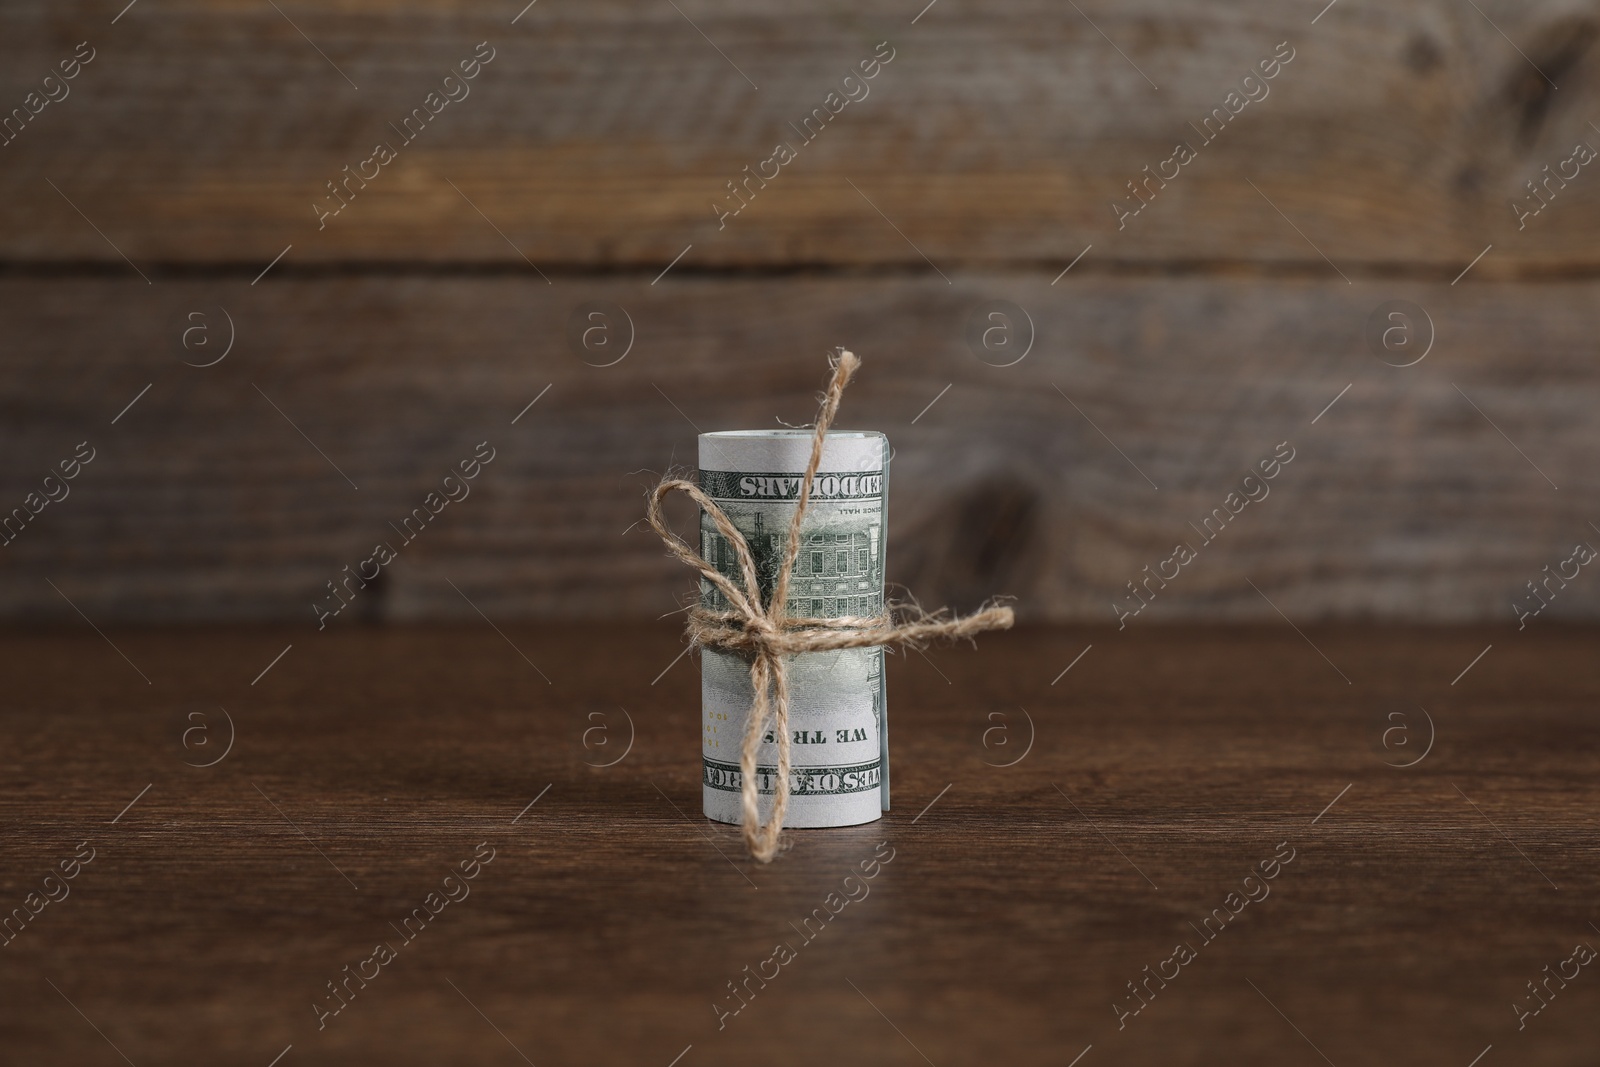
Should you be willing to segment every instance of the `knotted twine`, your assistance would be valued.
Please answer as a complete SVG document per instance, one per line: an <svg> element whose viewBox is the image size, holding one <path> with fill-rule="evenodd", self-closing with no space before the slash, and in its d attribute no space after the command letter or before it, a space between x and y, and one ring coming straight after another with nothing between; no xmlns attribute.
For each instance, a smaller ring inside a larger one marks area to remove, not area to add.
<svg viewBox="0 0 1600 1067"><path fill-rule="evenodd" d="M889 611L876 616L790 617L787 610L788 588L800 544L801 530L829 426L835 417L843 391L861 362L853 353L842 349L831 362L832 374L815 426L812 447L769 604L763 603L754 560L745 538L719 506L692 481L664 478L649 495L647 519L675 557L694 568L722 594L731 608L716 612L697 605L689 611L686 637L701 648L737 653L749 659L753 701L742 738L742 835L749 853L762 864L776 856L790 792L791 739L788 729L790 694L785 657L797 653L892 645L916 647L933 638L969 638L982 631L1011 628L1014 614L1009 607L991 606L963 619L919 610L906 622L897 622ZM660 503L669 494L682 491L697 503L736 552L744 587L738 588L667 526ZM774 803L767 823L761 823L755 774L758 748L770 715L779 753Z"/></svg>

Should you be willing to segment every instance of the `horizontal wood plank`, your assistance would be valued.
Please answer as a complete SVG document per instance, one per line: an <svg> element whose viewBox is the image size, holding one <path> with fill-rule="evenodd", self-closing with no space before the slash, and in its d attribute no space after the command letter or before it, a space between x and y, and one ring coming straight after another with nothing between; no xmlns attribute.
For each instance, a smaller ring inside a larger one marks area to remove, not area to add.
<svg viewBox="0 0 1600 1067"><path fill-rule="evenodd" d="M691 245L682 267L893 264L941 271L1026 262L1060 268L1092 243L1084 266L1274 264L1330 277L1411 271L1448 280L1492 242L1480 275L1594 272L1600 180L1576 163L1546 191L1551 203L1519 227L1513 199L1538 207L1524 183L1564 164L1580 140L1600 147L1589 106L1600 83L1594 7L1574 0L1541 3L1345 0L1318 16L1319 3L1181 4L1159 0L1068 8L1033 0L994 5L944 0L915 19L918 3L820 10L773 3L533 5L424 5L138 4L113 23L100 4L28 2L0 11L0 107L19 107L84 39L96 57L0 151L0 262L133 262L148 274L184 262L262 266L291 245L287 263L414 261L658 270ZM815 136L804 142L795 130L883 40L894 57ZM495 58L408 142L399 125L484 40ZM350 203L319 223L329 184L371 157L381 141L397 154L340 192ZM1228 103L1228 95L1285 41L1294 58L1248 102ZM1141 188L1151 202L1121 224L1111 203L1140 204L1127 187L1148 168L1177 177ZM776 177L748 188L749 206L719 222L746 167ZM1200 126L1214 108L1239 109L1210 144ZM1192 163L1162 167L1181 140L1197 152ZM761 168L783 141L797 158Z"/></svg>
<svg viewBox="0 0 1600 1067"><path fill-rule="evenodd" d="M889 662L896 808L863 827L791 832L795 846L768 867L744 859L736 830L700 818L699 685L691 664L649 683L679 647L672 627L507 627L506 635L552 673L548 687L480 620L470 627L350 631L307 642L298 628L108 631L153 682L147 687L95 634L8 633L0 645L0 902L15 908L85 841L95 858L2 949L0 1041L18 1062L120 1063L187 1063L292 1064L593 1063L837 1062L1043 1065L1125 1063L1277 1065L1329 1061L1463 1067L1492 1043L1489 1059L1543 1067L1584 1062L1593 1049L1594 979L1586 967L1519 1030L1512 1004L1539 1005L1526 988L1587 942L1596 876L1593 631L1551 629L1502 646L1495 629L1311 628L1310 637L1354 679L1346 687L1288 627L1013 632L929 654ZM399 928L482 844L494 857L409 941ZM856 897L823 926L814 913L834 891ZM1448 680L1490 639L1495 650L1453 689ZM1087 643L1093 648L1055 688L1048 680ZM362 964L381 942L397 953L382 969ZM1180 969L1162 965L1182 942L1197 955ZM763 967L780 941L795 946L791 962ZM1135 1000L1146 966L1169 977ZM768 976L731 1001L747 966ZM254 687L248 683L289 642L294 648ZM1267 882L1260 863L1291 855ZM860 863L888 856L864 882Z"/></svg>
<svg viewBox="0 0 1600 1067"><path fill-rule="evenodd" d="M886 276L717 280L683 276L542 282L517 276L269 277L263 281L0 280L3 328L14 341L0 395L9 444L0 460L0 500L8 516L86 441L96 458L1 547L0 613L9 618L122 620L297 619L316 630L318 605L340 607L330 588L387 542L399 557L332 622L437 618L652 618L677 608L694 583L641 523L644 491L663 470L693 468L696 431L810 421L831 345L848 344L866 363L846 397L839 425L884 430L894 447L888 576L928 603L970 607L991 594L1015 594L1023 618L1108 621L1153 597L1129 625L1180 618L1518 620L1516 603L1537 606L1525 583L1542 582L1596 532L1597 287L1591 283L1404 283L1169 279L956 273L951 283ZM993 300L1012 301L1036 334L1024 359L972 351L963 335ZM1392 300L1414 301L1412 352L1436 334L1423 361L1402 369L1378 360L1362 333ZM401 525L485 440L496 458L412 540ZM1600 613L1588 571L1548 587L1534 625ZM1245 505L1245 475L1287 449L1294 457ZM578 343L593 307L607 308L610 348ZM1198 558L1169 563L1182 543Z"/></svg>

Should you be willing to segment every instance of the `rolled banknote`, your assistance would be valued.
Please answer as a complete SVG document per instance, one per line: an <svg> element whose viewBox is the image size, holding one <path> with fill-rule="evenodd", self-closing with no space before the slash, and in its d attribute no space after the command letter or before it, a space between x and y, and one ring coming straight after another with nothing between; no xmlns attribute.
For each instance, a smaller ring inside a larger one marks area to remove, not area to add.
<svg viewBox="0 0 1600 1067"><path fill-rule="evenodd" d="M889 772L883 647L794 654L786 659L790 686L791 779L785 826L793 828L843 826L875 821L889 806ZM875 616L883 612L889 448L884 434L873 432L831 432L826 435L789 587L787 610L791 617ZM699 436L699 484L742 533L755 560L764 603L770 600L814 437L810 430L708 432ZM741 744L753 697L749 662L737 654L705 649L702 656L704 815L719 822L741 823ZM743 589L737 553L706 515L701 514L701 555L715 568ZM757 757L757 785L765 818L775 791L777 753L770 725ZM701 580L701 604L709 610L728 610L725 598L709 581Z"/></svg>

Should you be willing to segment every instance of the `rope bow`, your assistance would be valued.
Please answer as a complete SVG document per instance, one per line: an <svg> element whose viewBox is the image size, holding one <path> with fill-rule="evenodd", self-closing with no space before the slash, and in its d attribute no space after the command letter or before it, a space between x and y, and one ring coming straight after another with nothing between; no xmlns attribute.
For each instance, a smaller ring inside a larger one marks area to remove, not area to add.
<svg viewBox="0 0 1600 1067"><path fill-rule="evenodd" d="M646 518L675 557L692 567L724 595L730 610L712 611L698 605L690 610L686 633L691 642L705 648L739 653L749 659L754 701L746 721L741 750L743 838L752 857L765 864L776 855L790 792L791 739L788 729L790 694L785 657L799 653L890 645L917 646L933 638L967 638L986 630L1011 628L1014 614L1009 607L992 606L964 618L919 611L907 622L897 622L889 612L872 617L790 617L786 608L790 578L799 549L802 525L829 426L836 415L843 390L860 364L858 357L843 349L831 362L832 376L816 422L810 455L769 603L763 603L754 560L745 538L719 506L694 483L683 479L663 479L650 494ZM735 585L667 526L660 503L672 492L683 492L696 502L736 552L744 589ZM761 823L755 775L757 752L770 715L779 753L774 803L768 822Z"/></svg>

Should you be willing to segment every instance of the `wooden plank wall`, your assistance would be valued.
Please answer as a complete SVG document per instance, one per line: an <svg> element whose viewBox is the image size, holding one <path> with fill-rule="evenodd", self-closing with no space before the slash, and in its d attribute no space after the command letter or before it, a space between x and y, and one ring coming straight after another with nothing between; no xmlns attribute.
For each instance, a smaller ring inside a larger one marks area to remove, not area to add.
<svg viewBox="0 0 1600 1067"><path fill-rule="evenodd" d="M1600 146L1600 6L1592 2L1199 2L778 4L773 2L456 4L19 3L0 9L0 108L17 108L0 149L0 509L19 507L86 440L95 458L0 547L0 619L123 621L315 619L328 590L484 440L496 458L338 619L654 617L676 608L691 582L635 522L654 474L693 462L695 430L807 422L831 346L848 345L867 360L840 422L886 430L895 446L890 576L927 602L970 606L991 591L1017 595L1024 618L1116 622L1130 582L1189 542L1198 553L1137 618L1278 619L1516 620L1516 598L1598 530L1600 173L1576 146ZM1285 441L1295 457L1212 543L1193 528ZM1600 616L1588 571L1555 594L1539 620ZM975 353L969 338L998 300L1012 305L1011 350Z"/></svg>

